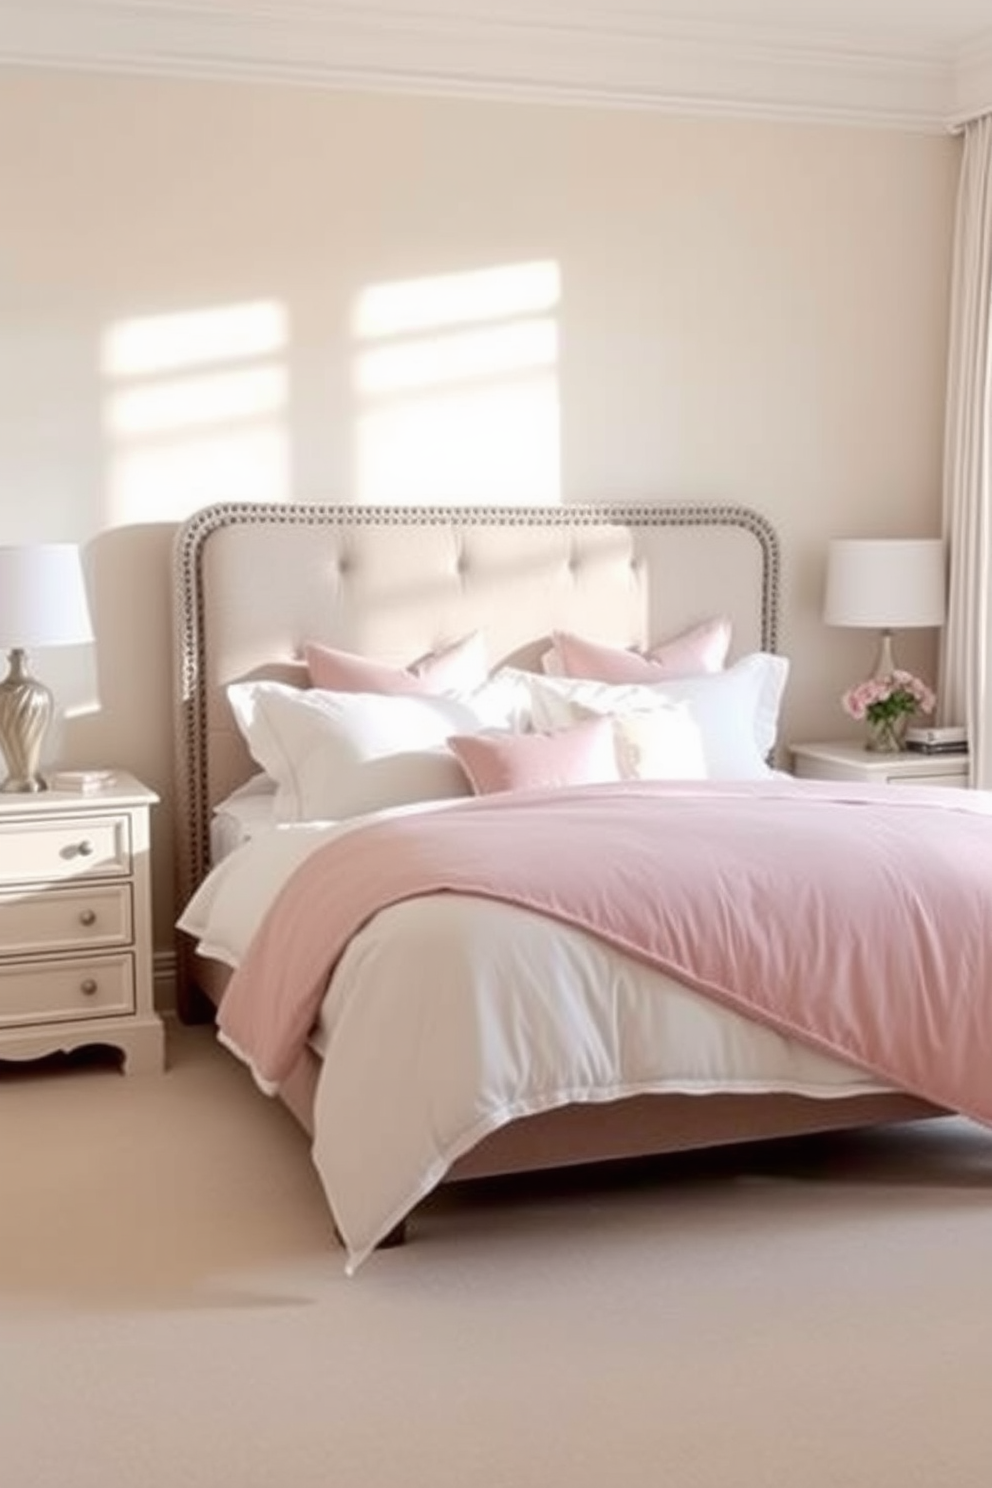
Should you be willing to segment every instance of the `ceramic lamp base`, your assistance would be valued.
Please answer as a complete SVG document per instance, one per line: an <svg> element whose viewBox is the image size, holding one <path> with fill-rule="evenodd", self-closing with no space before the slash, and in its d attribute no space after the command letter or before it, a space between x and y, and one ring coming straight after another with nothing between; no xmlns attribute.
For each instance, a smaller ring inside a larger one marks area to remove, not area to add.
<svg viewBox="0 0 992 1488"><path fill-rule="evenodd" d="M47 784L39 770L41 750L53 711L53 700L50 690L27 673L25 651L17 648L10 651L8 676L0 683L0 743L9 773L0 785L0 793L36 793L47 789Z"/></svg>

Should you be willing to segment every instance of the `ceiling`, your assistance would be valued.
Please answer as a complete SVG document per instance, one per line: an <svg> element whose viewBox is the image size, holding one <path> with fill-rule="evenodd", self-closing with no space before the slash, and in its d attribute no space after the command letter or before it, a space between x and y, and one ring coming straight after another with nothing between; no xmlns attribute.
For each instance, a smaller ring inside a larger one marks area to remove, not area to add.
<svg viewBox="0 0 992 1488"><path fill-rule="evenodd" d="M684 113L864 123L934 131L953 128L992 107L992 3L988 0L0 0L0 64L68 67L154 75L277 80L309 84L652 108Z"/></svg>

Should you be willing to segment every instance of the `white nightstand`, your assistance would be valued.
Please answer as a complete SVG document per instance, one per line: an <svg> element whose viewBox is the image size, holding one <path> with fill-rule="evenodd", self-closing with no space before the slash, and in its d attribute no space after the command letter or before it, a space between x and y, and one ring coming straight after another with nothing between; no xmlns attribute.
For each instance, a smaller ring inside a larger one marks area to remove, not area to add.
<svg viewBox="0 0 992 1488"><path fill-rule="evenodd" d="M791 747L793 772L796 776L824 780L850 780L895 784L937 785L958 788L968 788L968 757L966 753L943 755L928 755L912 752L889 754L871 752L858 743L840 742L795 744Z"/></svg>
<svg viewBox="0 0 992 1488"><path fill-rule="evenodd" d="M54 790L33 794L0 794L0 1059L24 1060L97 1042L121 1049L127 1072L161 1071L164 1063L163 1026L153 1007L149 816L157 795L132 777L116 771L111 781L92 794Z"/></svg>

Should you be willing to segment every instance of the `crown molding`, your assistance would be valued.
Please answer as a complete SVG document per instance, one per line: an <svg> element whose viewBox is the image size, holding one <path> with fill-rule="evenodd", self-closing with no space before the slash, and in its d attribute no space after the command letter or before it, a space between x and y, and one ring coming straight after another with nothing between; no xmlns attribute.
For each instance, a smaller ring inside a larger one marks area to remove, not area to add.
<svg viewBox="0 0 992 1488"><path fill-rule="evenodd" d="M992 36L961 55L955 71L953 105L948 117L948 126L954 129L960 129L971 120L992 111Z"/></svg>
<svg viewBox="0 0 992 1488"><path fill-rule="evenodd" d="M582 3L494 8L480 3L415 12L393 0L357 5L321 5L309 0L247 0L235 7L212 0L0 0L0 64L214 80L268 81L324 87L662 110L682 114L870 125L942 133L992 106L992 36L954 59L903 42L897 51L880 39L834 32L825 36L775 30L683 23L676 26L643 16L618 26L605 8Z"/></svg>

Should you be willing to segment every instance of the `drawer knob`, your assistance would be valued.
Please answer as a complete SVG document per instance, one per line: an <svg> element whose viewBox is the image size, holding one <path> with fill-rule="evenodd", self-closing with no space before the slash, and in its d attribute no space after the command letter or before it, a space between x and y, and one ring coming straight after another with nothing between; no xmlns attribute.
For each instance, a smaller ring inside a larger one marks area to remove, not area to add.
<svg viewBox="0 0 992 1488"><path fill-rule="evenodd" d="M81 993L87 996L92 996L97 992L98 984L96 980L92 978L86 978L80 985L80 989Z"/></svg>
<svg viewBox="0 0 992 1488"><path fill-rule="evenodd" d="M92 909L84 909L79 916L79 921L81 925L88 927L95 924L97 917L96 912Z"/></svg>
<svg viewBox="0 0 992 1488"><path fill-rule="evenodd" d="M80 856L87 857L92 855L95 849L93 843L88 839L82 839L77 846L77 851Z"/></svg>

